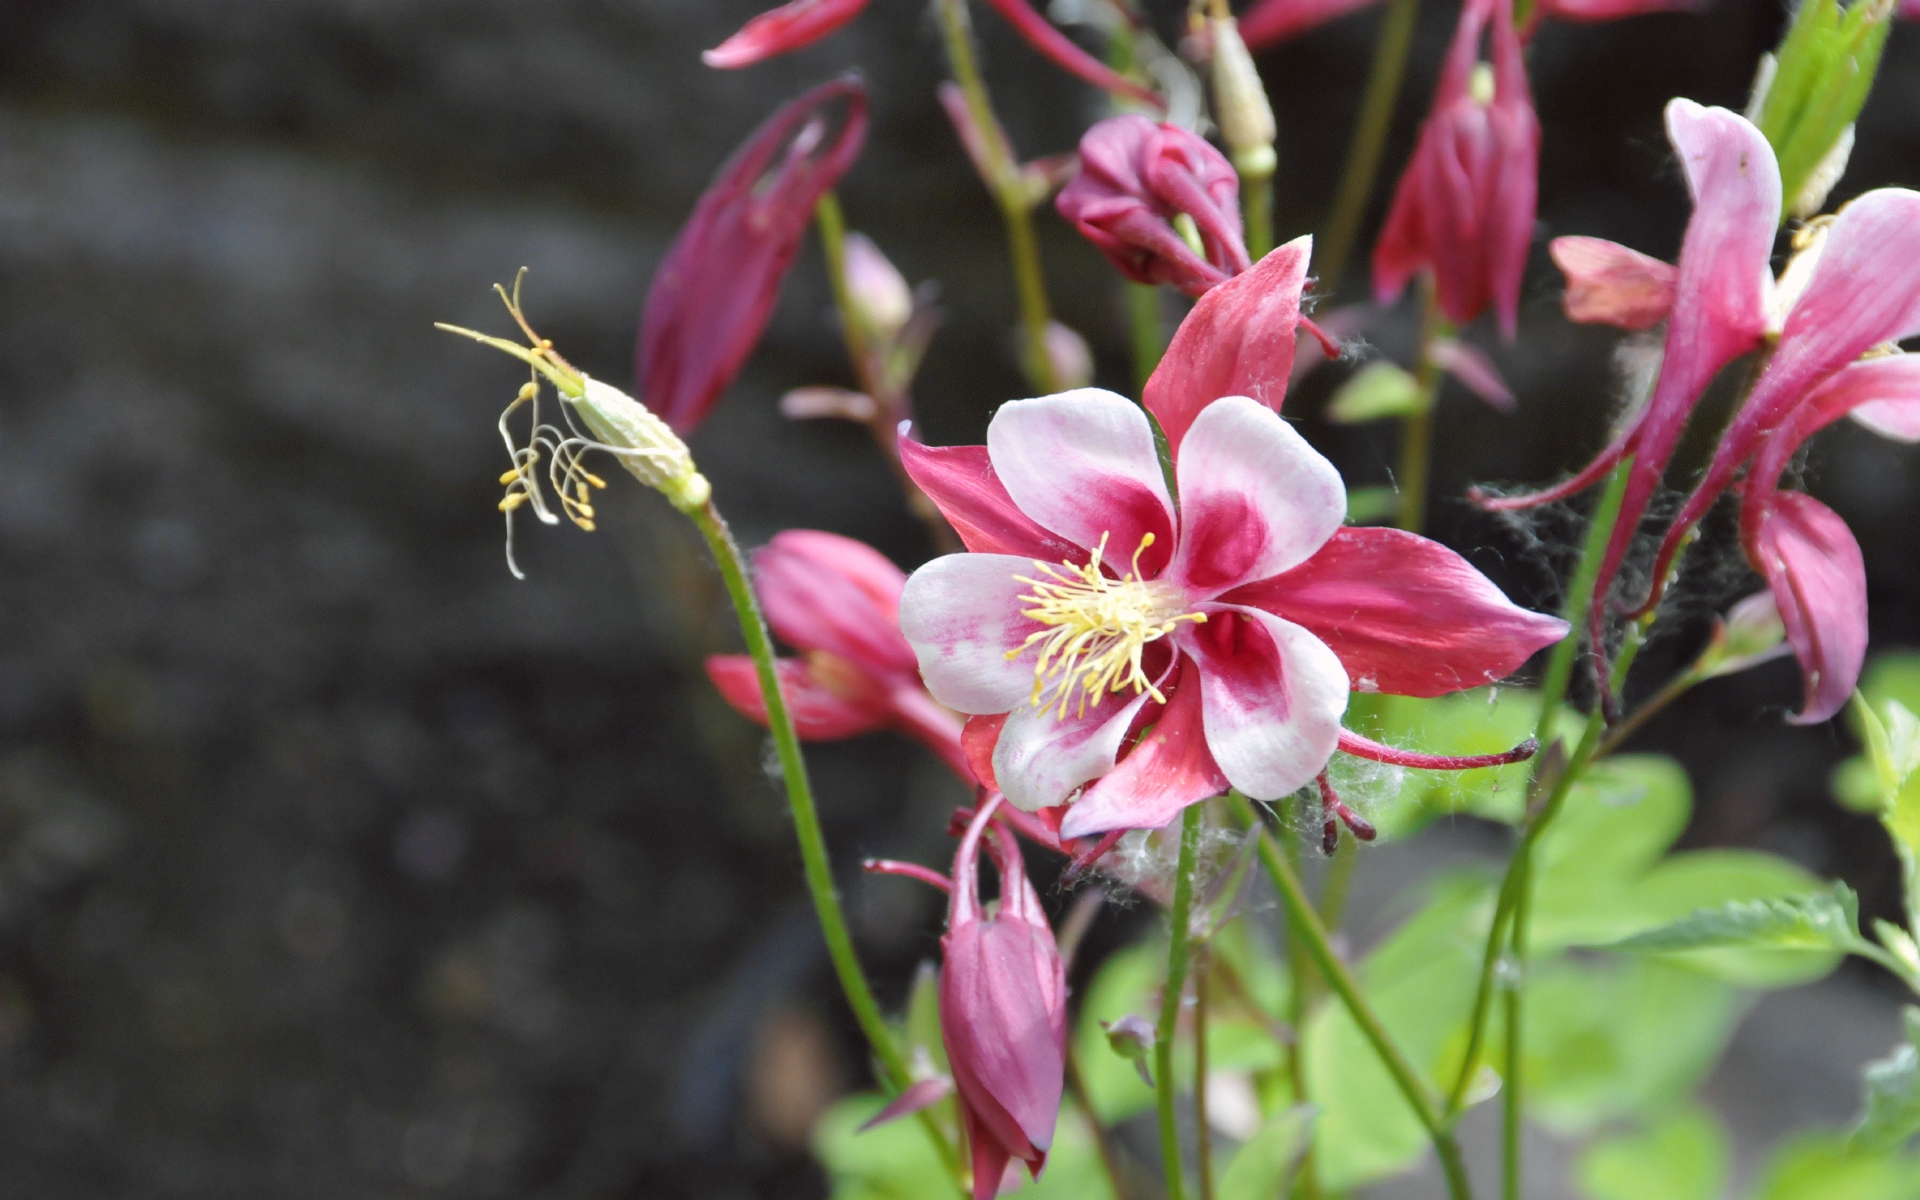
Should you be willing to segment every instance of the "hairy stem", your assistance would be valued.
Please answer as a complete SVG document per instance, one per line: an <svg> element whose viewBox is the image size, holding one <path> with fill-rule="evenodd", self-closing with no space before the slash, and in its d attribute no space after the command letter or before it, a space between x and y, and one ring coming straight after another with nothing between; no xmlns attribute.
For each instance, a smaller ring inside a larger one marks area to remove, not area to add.
<svg viewBox="0 0 1920 1200"><path fill-rule="evenodd" d="M1328 289L1337 288L1368 207L1409 55L1417 16L1418 0L1392 0L1380 25L1366 90L1322 244L1320 275Z"/></svg>
<svg viewBox="0 0 1920 1200"><path fill-rule="evenodd" d="M1280 897L1291 927L1298 929L1313 964L1338 996L1418 1120L1432 1140L1444 1171L1451 1200L1470 1200L1471 1190L1457 1142L1414 1067L1395 1043L1365 997L1355 977L1331 947L1326 930L1287 858L1246 797L1235 791L1230 794L1242 820L1259 829L1259 856Z"/></svg>
<svg viewBox="0 0 1920 1200"><path fill-rule="evenodd" d="M779 685L772 644L760 608L747 577L743 557L719 511L710 503L690 515L708 544L719 567L749 654L754 662L800 848L806 881L838 981L879 1065L888 1091L897 1094L913 1082L906 1057L886 1023L857 957L832 874L827 848L815 805L797 733ZM959 1178L958 1154L927 1112L920 1113L921 1121L951 1176Z"/></svg>
<svg viewBox="0 0 1920 1200"><path fill-rule="evenodd" d="M1177 1090L1173 1067L1173 1049L1188 967L1192 892L1203 813L1203 805L1189 805L1183 814L1179 855L1171 915L1169 958L1155 1040L1155 1081L1161 1143L1168 1200L1185 1200L1185 1185L1175 1103Z"/></svg>
<svg viewBox="0 0 1920 1200"><path fill-rule="evenodd" d="M1262 173L1246 171L1241 174L1241 197L1246 236L1246 247L1252 262L1259 262L1274 246L1273 172L1269 170Z"/></svg>
<svg viewBox="0 0 1920 1200"><path fill-rule="evenodd" d="M965 0L938 0L941 30L954 78L965 96L968 109L983 144L987 182L1003 215L1021 315L1023 367L1032 385L1049 395L1060 390L1045 343L1046 329L1051 319L1039 254L1031 220L1031 199L1021 178L1019 166L1002 134L974 54L969 15Z"/></svg>

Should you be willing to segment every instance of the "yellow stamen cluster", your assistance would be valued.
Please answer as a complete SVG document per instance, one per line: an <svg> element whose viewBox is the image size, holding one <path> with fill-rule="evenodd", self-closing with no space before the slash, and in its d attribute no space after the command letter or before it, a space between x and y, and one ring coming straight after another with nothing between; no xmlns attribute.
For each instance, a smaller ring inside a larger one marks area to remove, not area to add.
<svg viewBox="0 0 1920 1200"><path fill-rule="evenodd" d="M1150 532L1141 539L1126 577L1115 579L1102 572L1102 561L1108 538L1104 533L1089 562L1081 567L1066 562L1056 565L1035 561L1040 577L1015 577L1032 590L1018 599L1033 606L1022 610L1023 615L1045 626L1005 656L1011 660L1038 644L1040 651L1035 668L1034 707L1056 707L1056 718L1063 718L1077 695L1077 713L1084 716L1088 704L1129 687L1164 701L1164 696L1142 670L1144 646L1174 631L1181 621L1205 622L1205 613L1181 612L1187 599L1177 584L1140 578L1139 558L1155 539Z"/></svg>

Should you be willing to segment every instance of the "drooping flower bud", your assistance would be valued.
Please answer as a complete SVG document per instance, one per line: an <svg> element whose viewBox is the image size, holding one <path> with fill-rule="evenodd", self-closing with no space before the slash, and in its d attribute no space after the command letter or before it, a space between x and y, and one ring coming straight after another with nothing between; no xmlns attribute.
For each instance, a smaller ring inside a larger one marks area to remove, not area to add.
<svg viewBox="0 0 1920 1200"><path fill-rule="evenodd" d="M1376 0L1258 0L1239 19L1239 31L1246 44L1254 50L1264 50L1303 34L1321 25L1376 2Z"/></svg>
<svg viewBox="0 0 1920 1200"><path fill-rule="evenodd" d="M720 172L673 243L653 281L641 320L636 366L645 398L675 430L685 434L697 426L733 379L765 329L782 282L821 195L836 184L860 151L867 127L867 93L860 79L850 76L814 88L781 109L746 142ZM837 131L830 133L829 110L838 103L845 106Z"/></svg>
<svg viewBox="0 0 1920 1200"><path fill-rule="evenodd" d="M1747 114L1773 147L1778 159L1783 199L1788 215L1805 218L1821 210L1828 192L1844 172L1853 139L1852 127L1870 91L1895 9L1894 0L1856 0L1844 9L1838 0L1808 0L1795 10L1792 22L1776 54L1763 59Z"/></svg>
<svg viewBox="0 0 1920 1200"><path fill-rule="evenodd" d="M703 62L712 67L726 69L741 68L803 47L828 35L849 22L864 9L868 0L791 0L785 4L756 16L719 46L702 54Z"/></svg>
<svg viewBox="0 0 1920 1200"><path fill-rule="evenodd" d="M1249 267L1238 203L1239 181L1231 163L1207 142L1186 130L1132 114L1105 119L1091 127L1080 141L1081 173L1056 197L1056 208L1128 278L1141 283L1168 283L1195 297ZM1174 220L1189 217L1199 241L1198 253L1180 234Z"/></svg>
<svg viewBox="0 0 1920 1200"><path fill-rule="evenodd" d="M1504 0L1468 0L1416 149L1401 179L1374 255L1375 289L1383 303L1397 298L1416 271L1432 269L1443 313L1456 324L1466 324L1492 305L1507 337L1515 332L1521 281L1535 220L1540 133L1509 4ZM1480 38L1490 17L1493 22L1491 67L1479 60Z"/></svg>
<svg viewBox="0 0 1920 1200"><path fill-rule="evenodd" d="M938 754L964 781L973 781L960 745L960 718L934 702L921 683L913 651L899 631L897 612L905 574L877 551L855 540L816 530L787 530L753 555L755 583L769 626L783 642L801 652L800 658L779 660L780 685L801 736L808 740L835 740L889 728L908 734ZM765 706L754 664L746 655L715 655L706 660L707 675L732 707L756 722L765 724Z"/></svg>
<svg viewBox="0 0 1920 1200"><path fill-rule="evenodd" d="M1067 985L1054 937L1011 834L990 822L1001 802L997 796L980 806L955 857L947 934L941 940L946 963L941 975L941 1024L945 1046L972 1148L973 1200L992 1200L1012 1160L1019 1158L1036 1177L1044 1166L1060 1105L1064 1081ZM999 869L1002 884L997 910L988 915L979 899L979 852L990 831L993 839L985 847Z"/></svg>
<svg viewBox="0 0 1920 1200"><path fill-rule="evenodd" d="M906 324L913 312L913 294L904 277L869 238L859 233L849 233L845 239L845 264L847 284L856 317L865 322L868 332L881 342L890 342Z"/></svg>
<svg viewBox="0 0 1920 1200"><path fill-rule="evenodd" d="M1156 1039L1156 1029L1146 1018L1136 1014L1128 1014L1112 1022L1100 1022L1110 1047L1115 1053L1133 1063L1142 1081L1149 1087L1155 1086L1147 1063Z"/></svg>
<svg viewBox="0 0 1920 1200"><path fill-rule="evenodd" d="M1274 144L1276 133L1275 120L1263 83L1233 18L1211 19L1212 47L1212 75L1215 103L1214 116L1230 152L1232 163L1242 176L1261 180L1273 174L1276 163Z"/></svg>

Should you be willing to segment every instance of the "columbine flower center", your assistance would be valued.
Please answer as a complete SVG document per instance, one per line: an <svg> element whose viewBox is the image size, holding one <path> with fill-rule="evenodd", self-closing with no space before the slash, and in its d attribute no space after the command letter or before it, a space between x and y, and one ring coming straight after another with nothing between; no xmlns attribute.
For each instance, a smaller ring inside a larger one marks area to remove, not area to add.
<svg viewBox="0 0 1920 1200"><path fill-rule="evenodd" d="M1150 532L1141 539L1128 573L1118 581L1101 571L1108 535L1103 535L1089 562L1082 567L1064 562L1058 565L1035 561L1039 577L1015 577L1032 590L1018 598L1030 606L1021 613L1044 626L1007 654L1009 661L1038 644L1033 702L1036 707L1056 707L1056 716L1063 719L1072 703L1083 716L1088 704L1129 687L1164 702L1165 698L1142 670L1144 646L1172 632L1181 621L1205 622L1205 614L1185 611L1188 601L1184 590L1172 582L1139 578L1139 557L1155 540Z"/></svg>

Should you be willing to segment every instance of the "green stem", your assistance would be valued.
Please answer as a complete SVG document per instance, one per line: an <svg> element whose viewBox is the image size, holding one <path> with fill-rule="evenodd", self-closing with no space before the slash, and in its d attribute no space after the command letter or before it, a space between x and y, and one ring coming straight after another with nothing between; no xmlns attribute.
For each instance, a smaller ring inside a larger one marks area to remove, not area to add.
<svg viewBox="0 0 1920 1200"><path fill-rule="evenodd" d="M1211 959L1209 948L1203 943L1194 955L1195 1001L1194 1031L1195 1045L1195 1069L1196 1153L1201 1200L1214 1200L1215 1191L1207 1094L1209 1063L1207 1042L1209 1013L1208 990Z"/></svg>
<svg viewBox="0 0 1920 1200"><path fill-rule="evenodd" d="M1565 793L1586 762L1579 754L1592 752L1583 737L1582 749L1565 766L1545 806L1527 821L1502 883L1483 958L1472 1012L1468 1048L1449 1096L1446 1113L1449 1122L1459 1116L1484 1039L1499 958L1507 942L1506 935L1522 886L1533 843L1558 810ZM1631 456L1614 469L1590 523L1563 612L1570 631L1554 649L1542 687L1536 738L1543 748L1549 746L1556 715L1568 689L1574 661L1583 635L1601 559L1618 517L1631 463Z"/></svg>
<svg viewBox="0 0 1920 1200"><path fill-rule="evenodd" d="M1125 284L1128 309L1135 380L1143 396L1146 384L1161 360L1165 347L1161 316L1158 286L1129 282Z"/></svg>
<svg viewBox="0 0 1920 1200"><path fill-rule="evenodd" d="M1421 277L1422 314L1419 361L1416 370L1419 403L1417 409L1404 418L1397 484L1399 495L1397 525L1400 529L1417 533L1423 530L1430 473L1433 413L1445 375L1430 353L1432 342L1453 332L1439 309L1436 288L1431 272L1426 272Z"/></svg>
<svg viewBox="0 0 1920 1200"><path fill-rule="evenodd" d="M1250 259L1257 264L1274 246L1274 231L1272 171L1261 173L1241 172L1241 196L1246 235L1246 246Z"/></svg>
<svg viewBox="0 0 1920 1200"><path fill-rule="evenodd" d="M1290 983L1287 1017L1293 1037L1287 1047L1287 1065L1295 1104L1309 1103L1308 1070L1305 1045L1305 1028L1309 1002L1316 991L1316 977L1305 946L1309 935L1289 914L1286 920L1286 951ZM1297 1172L1296 1191L1302 1200L1318 1200L1321 1194L1311 1140ZM1289 869L1298 875L1298 841L1290 839L1283 852L1289 856Z"/></svg>
<svg viewBox="0 0 1920 1200"><path fill-rule="evenodd" d="M1292 927L1300 931L1309 958L1339 997L1436 1148L1452 1200L1469 1200L1471 1191L1457 1142L1428 1090L1371 1007L1350 970L1331 947L1326 931L1293 869L1247 798L1235 791L1231 794L1241 820L1260 830L1258 851L1263 865L1278 892Z"/></svg>
<svg viewBox="0 0 1920 1200"><path fill-rule="evenodd" d="M1392 0L1379 28L1374 55L1360 113L1321 247L1320 276L1328 288L1336 290L1369 204L1409 54L1417 18L1418 0Z"/></svg>
<svg viewBox="0 0 1920 1200"><path fill-rule="evenodd" d="M881 1067L884 1084L896 1095L913 1082L907 1060L887 1025L859 963L836 888L796 729L779 685L772 644L756 597L749 583L741 553L719 511L710 502L702 509L689 514L708 544L720 570L749 654L754 662L800 848L805 877L834 970L857 1021ZM930 1113L922 1111L920 1118L949 1172L957 1180L960 1166L955 1148L939 1130Z"/></svg>
<svg viewBox="0 0 1920 1200"><path fill-rule="evenodd" d="M966 0L938 0L942 33L954 77L965 97L971 119L980 135L988 186L1001 210L1006 227L1023 330L1023 366L1033 386L1049 394L1060 390L1045 343L1046 328L1051 320L1041 264L1031 219L1031 198L1021 176L1019 166L997 120L975 57Z"/></svg>
<svg viewBox="0 0 1920 1200"><path fill-rule="evenodd" d="M1155 1039L1155 1079L1160 1136L1168 1200L1185 1200L1185 1186L1175 1104L1176 1084L1173 1068L1173 1049L1188 965L1192 891L1204 805L1189 805L1183 814L1179 855L1172 908L1168 965Z"/></svg>

